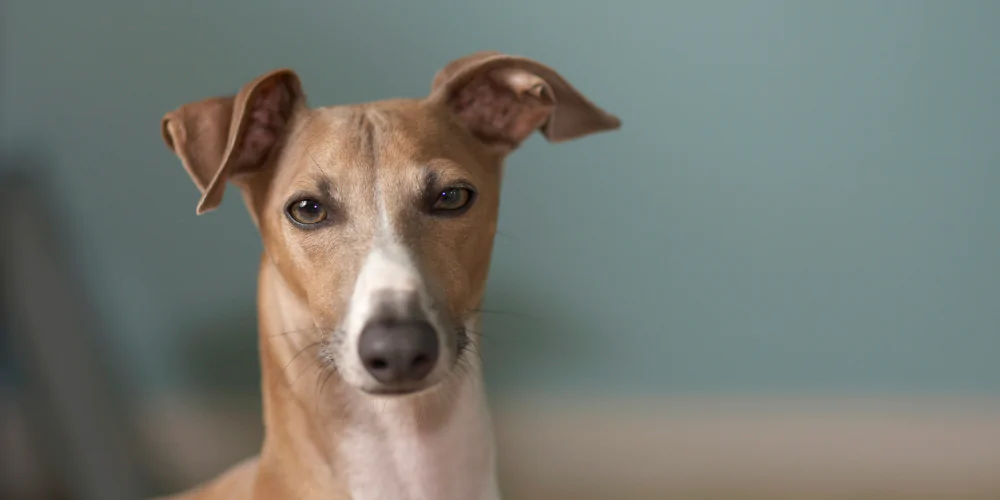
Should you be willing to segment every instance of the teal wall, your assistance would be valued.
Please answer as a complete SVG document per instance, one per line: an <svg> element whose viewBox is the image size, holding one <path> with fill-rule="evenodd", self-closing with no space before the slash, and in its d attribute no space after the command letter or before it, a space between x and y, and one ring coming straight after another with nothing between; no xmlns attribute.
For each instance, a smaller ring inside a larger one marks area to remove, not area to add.
<svg viewBox="0 0 1000 500"><path fill-rule="evenodd" d="M7 155L39 155L52 169L56 203L82 278L95 300L112 350L141 388L217 384L224 374L199 371L198 363L251 371L254 357L254 273L260 246L242 206L232 191L220 212L196 219L197 192L159 138L159 117L181 103L234 90L257 74L282 65L299 70L313 105L424 95L434 72L452 58L483 48L531 56L551 65L626 124L621 131L557 146L533 138L509 163L487 308L508 314L489 314L487 350L492 387L504 390L679 393L846 392L1000 392L1000 6L989 0L713 1L371 1L62 1L7 0L3 7L4 36L0 96L0 144Z"/></svg>

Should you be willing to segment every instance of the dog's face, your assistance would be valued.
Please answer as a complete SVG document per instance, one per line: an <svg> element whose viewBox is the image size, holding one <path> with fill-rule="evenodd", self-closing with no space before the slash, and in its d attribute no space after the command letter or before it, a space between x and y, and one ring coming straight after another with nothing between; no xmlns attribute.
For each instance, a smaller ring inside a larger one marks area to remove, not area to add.
<svg viewBox="0 0 1000 500"><path fill-rule="evenodd" d="M308 109L297 75L285 69L267 74L246 85L235 97L204 100L168 113L163 122L164 139L179 156L203 195L197 211L209 211L220 202L226 179L240 186L253 218L261 231L266 254L290 289L307 307L320 342L323 360L335 367L347 384L371 394L409 394L435 385L448 375L477 336L466 330L483 296L497 219L503 158L539 128L553 142L619 127L619 121L592 104L551 69L526 59L482 52L454 61L436 75L430 96L421 100L391 100L358 105Z"/></svg>
<svg viewBox="0 0 1000 500"><path fill-rule="evenodd" d="M496 156L484 155L462 130L433 107L419 101L392 101L306 111L294 120L289 142L276 160L273 175L252 193L266 251L287 281L308 304L317 328L327 336L324 351L348 383L374 393L406 392L432 385L447 374L469 341L465 320L474 313L483 291L497 216L500 171Z"/></svg>

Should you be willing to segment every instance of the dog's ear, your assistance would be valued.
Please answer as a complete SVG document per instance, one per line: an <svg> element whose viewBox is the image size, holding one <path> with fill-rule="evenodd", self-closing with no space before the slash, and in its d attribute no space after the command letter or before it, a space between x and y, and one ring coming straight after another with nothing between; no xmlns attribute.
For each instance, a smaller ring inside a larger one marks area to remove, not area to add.
<svg viewBox="0 0 1000 500"><path fill-rule="evenodd" d="M213 210L221 202L227 180L238 181L242 175L251 174L265 164L283 138L292 116L305 102L298 76L292 70L282 69L262 75L246 85L234 96L212 98L188 104L166 114L161 121L162 136L167 145L181 160L186 170L202 193L197 209L198 214Z"/></svg>
<svg viewBox="0 0 1000 500"><path fill-rule="evenodd" d="M431 93L427 99L447 106L476 137L490 145L500 146L509 150L515 148L533 132L540 129L548 141L557 142L574 139L588 134L620 128L620 119L596 106L551 68L530 59L493 52L478 52L454 61L438 72L433 81Z"/></svg>

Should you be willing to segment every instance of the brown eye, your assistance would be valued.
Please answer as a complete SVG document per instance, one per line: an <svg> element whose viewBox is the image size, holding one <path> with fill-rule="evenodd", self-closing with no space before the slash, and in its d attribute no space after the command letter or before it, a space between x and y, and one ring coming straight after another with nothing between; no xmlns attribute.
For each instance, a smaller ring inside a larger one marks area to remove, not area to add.
<svg viewBox="0 0 1000 500"><path fill-rule="evenodd" d="M435 199L432 210L436 212L447 212L460 210L467 207L472 200L474 193L471 189L463 187L450 187L441 191Z"/></svg>
<svg viewBox="0 0 1000 500"><path fill-rule="evenodd" d="M311 199L301 199L290 204L286 210L289 217L295 222L302 225L313 225L324 221L327 217L327 210L322 204L315 200Z"/></svg>

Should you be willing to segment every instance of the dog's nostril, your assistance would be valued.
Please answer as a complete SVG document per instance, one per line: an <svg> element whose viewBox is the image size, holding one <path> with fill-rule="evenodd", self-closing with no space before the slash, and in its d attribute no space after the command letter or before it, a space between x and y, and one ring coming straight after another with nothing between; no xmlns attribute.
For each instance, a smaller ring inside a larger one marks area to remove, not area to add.
<svg viewBox="0 0 1000 500"><path fill-rule="evenodd" d="M371 376L381 383L394 384L420 381L431 372L438 358L439 348L436 332L432 325L425 321L402 322L396 321L375 321L366 325L359 338L358 353L364 366Z"/></svg>
<svg viewBox="0 0 1000 500"><path fill-rule="evenodd" d="M429 358L424 355L419 355L413 359L412 365L414 368L418 368L424 365L429 364Z"/></svg>

